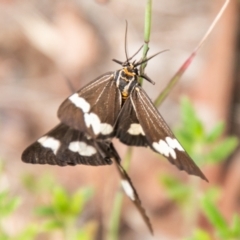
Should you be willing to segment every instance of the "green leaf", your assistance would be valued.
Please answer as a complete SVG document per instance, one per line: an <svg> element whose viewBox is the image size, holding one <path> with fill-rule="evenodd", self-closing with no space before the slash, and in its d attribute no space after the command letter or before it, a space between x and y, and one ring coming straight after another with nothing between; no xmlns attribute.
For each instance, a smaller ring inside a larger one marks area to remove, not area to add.
<svg viewBox="0 0 240 240"><path fill-rule="evenodd" d="M5 233L0 231L0 240L10 240L10 237Z"/></svg>
<svg viewBox="0 0 240 240"><path fill-rule="evenodd" d="M187 97L182 97L181 100L181 106L182 120L185 122L191 122L191 121L192 116L195 120L196 117L196 114L193 106L190 101Z"/></svg>
<svg viewBox="0 0 240 240"><path fill-rule="evenodd" d="M60 187L56 187L53 192L53 200L52 205L57 212L61 214L66 214L68 212L70 204L71 204L70 199L67 193L64 189Z"/></svg>
<svg viewBox="0 0 240 240"><path fill-rule="evenodd" d="M185 97L181 99L181 117L184 130L190 134L192 134L193 137L197 139L200 138L202 138L204 134L204 128L202 123L197 116L195 110L193 106L188 98Z"/></svg>
<svg viewBox="0 0 240 240"><path fill-rule="evenodd" d="M231 231L234 238L235 237L236 239L240 239L240 217L238 215L234 215L232 223Z"/></svg>
<svg viewBox="0 0 240 240"><path fill-rule="evenodd" d="M4 202L8 195L8 191L5 190L5 191L0 192L0 204L2 204Z"/></svg>
<svg viewBox="0 0 240 240"><path fill-rule="evenodd" d="M14 237L14 239L19 240L32 240L36 238L38 234L40 229L39 228L38 226L31 224L29 225L18 235Z"/></svg>
<svg viewBox="0 0 240 240"><path fill-rule="evenodd" d="M4 191L0 193L0 218L1 218L5 217L9 215L16 210L17 207L19 206L21 201L20 198L10 196L8 191Z"/></svg>
<svg viewBox="0 0 240 240"><path fill-rule="evenodd" d="M36 177L32 174L24 174L22 177L22 182L25 188L29 191L33 193L35 193L38 188L37 185L37 181Z"/></svg>
<svg viewBox="0 0 240 240"><path fill-rule="evenodd" d="M6 214L8 215L15 211L17 209L21 202L21 199L16 197L15 197L11 199L8 199L8 203L6 204L5 209L6 210L5 213Z"/></svg>
<svg viewBox="0 0 240 240"><path fill-rule="evenodd" d="M4 233L0 233L0 240L10 240L10 236L9 238L8 236L3 234Z"/></svg>
<svg viewBox="0 0 240 240"><path fill-rule="evenodd" d="M37 207L35 211L36 214L40 216L51 217L55 216L55 212L53 207L51 206L40 206L42 207Z"/></svg>
<svg viewBox="0 0 240 240"><path fill-rule="evenodd" d="M39 178L32 174L24 174L22 178L23 185L31 192L35 194L40 194L44 192L48 192L51 191L52 193L52 190L56 184L54 178L52 174L46 173L44 175Z"/></svg>
<svg viewBox="0 0 240 240"><path fill-rule="evenodd" d="M193 132L189 132L182 128L180 129L176 129L174 132L178 140L184 148L188 153L192 153L191 152L195 143L194 137L192 133Z"/></svg>
<svg viewBox="0 0 240 240"><path fill-rule="evenodd" d="M227 237L229 234L229 229L226 221L221 214L216 206L216 205L212 200L210 194L207 194L202 200L202 208L209 221L213 224L216 229L220 234L223 237Z"/></svg>
<svg viewBox="0 0 240 240"><path fill-rule="evenodd" d="M208 162L218 162L225 159L235 150L238 145L238 139L235 137L228 137L217 145L206 157Z"/></svg>
<svg viewBox="0 0 240 240"><path fill-rule="evenodd" d="M86 189L80 189L76 192L73 195L71 199L70 210L71 208L71 213L73 213L75 215L79 214L83 209L87 201L92 197L93 193L93 189L89 188L84 188Z"/></svg>
<svg viewBox="0 0 240 240"><path fill-rule="evenodd" d="M84 227L85 228L83 228L78 231L74 240L89 240L94 239L96 238L97 226L98 226L96 221L90 221L92 222L88 222Z"/></svg>
<svg viewBox="0 0 240 240"><path fill-rule="evenodd" d="M89 240L94 238L91 238L89 233L88 232L84 230L80 230L76 235L75 240Z"/></svg>
<svg viewBox="0 0 240 240"><path fill-rule="evenodd" d="M210 235L205 231L201 229L197 229L197 231L196 229L192 237L185 239L188 240L210 240L212 239Z"/></svg>
<svg viewBox="0 0 240 240"><path fill-rule="evenodd" d="M163 175L161 176L160 177L160 181L165 188L170 198L175 201L181 204L187 202L187 200L191 194L191 189L187 186L185 185L178 179L168 175Z"/></svg>
<svg viewBox="0 0 240 240"><path fill-rule="evenodd" d="M45 221L42 226L42 228L46 231L51 231L59 229L63 229L64 226L62 221L58 220L48 220L50 221Z"/></svg>
<svg viewBox="0 0 240 240"><path fill-rule="evenodd" d="M212 143L218 139L223 133L225 126L224 122L219 122L219 124L218 122L214 128L213 128L209 134L208 133L205 140L207 141L205 142Z"/></svg>

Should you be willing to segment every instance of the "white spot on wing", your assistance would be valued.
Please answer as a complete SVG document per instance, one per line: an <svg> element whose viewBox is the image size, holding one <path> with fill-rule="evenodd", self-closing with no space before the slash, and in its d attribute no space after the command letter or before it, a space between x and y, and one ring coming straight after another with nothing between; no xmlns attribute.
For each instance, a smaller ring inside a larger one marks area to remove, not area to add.
<svg viewBox="0 0 240 240"><path fill-rule="evenodd" d="M95 113L91 112L89 114L90 109L90 105L84 98L80 97L78 97L80 96L76 93L69 97L69 99L75 106L79 108L85 113L84 115L84 119L87 127L89 128L92 126L93 131L95 135L101 134L105 135L109 134L113 131L113 127L110 124L106 123L101 123L100 119L99 118Z"/></svg>
<svg viewBox="0 0 240 240"><path fill-rule="evenodd" d="M77 152L80 154L78 155L85 156L91 156L95 154L96 153L96 149L95 148L91 146L86 144L85 142L75 141L70 143L68 149L72 151L73 152Z"/></svg>
<svg viewBox="0 0 240 240"><path fill-rule="evenodd" d="M100 132L104 135L110 134L113 130L113 128L110 124L106 123L101 123L100 130Z"/></svg>
<svg viewBox="0 0 240 240"><path fill-rule="evenodd" d="M168 143L163 140L158 141L160 142L154 142L152 145L155 150L161 154L167 157L171 156L173 159L176 159L176 153L172 147L167 144Z"/></svg>
<svg viewBox="0 0 240 240"><path fill-rule="evenodd" d="M75 106L79 108L85 113L89 112L90 108L90 104L84 99L85 98L79 97L78 93L76 93L72 95L69 98L69 99Z"/></svg>
<svg viewBox="0 0 240 240"><path fill-rule="evenodd" d="M100 133L100 127L101 123L99 118L96 114L92 113L85 113L84 116L84 118L86 125L88 128L92 126L92 128L95 135L96 133L96 135Z"/></svg>
<svg viewBox="0 0 240 240"><path fill-rule="evenodd" d="M176 152L174 150L176 149L180 151L184 151L184 150L178 141L174 138L174 139L168 136L165 140L167 141L161 140L158 141L160 142L154 142L152 145L155 150L167 157L171 156L173 159L176 159Z"/></svg>
<svg viewBox="0 0 240 240"><path fill-rule="evenodd" d="M38 140L38 141L42 146L46 148L50 148L56 156L56 154L60 146L60 141L52 137L48 136L44 136L39 139Z"/></svg>
<svg viewBox="0 0 240 240"><path fill-rule="evenodd" d="M93 131L95 135L101 134L105 135L110 134L113 130L113 128L110 124L106 123L101 123L101 122L99 118L96 114L91 112L92 113L85 113L84 115L84 119L87 127L90 128L88 127L92 126Z"/></svg>
<svg viewBox="0 0 240 240"><path fill-rule="evenodd" d="M135 201L135 196L134 191L132 187L128 181L126 180L121 180L121 183L124 190L127 195L131 200Z"/></svg>
<svg viewBox="0 0 240 240"><path fill-rule="evenodd" d="M144 136L145 134L143 130L141 125L137 123L132 123L130 126L130 127L127 132L131 134L132 135L137 135L142 134Z"/></svg>
<svg viewBox="0 0 240 240"><path fill-rule="evenodd" d="M170 147L174 149L178 149L180 151L184 151L184 150L180 144L176 139L172 139L171 137L166 137L166 141Z"/></svg>

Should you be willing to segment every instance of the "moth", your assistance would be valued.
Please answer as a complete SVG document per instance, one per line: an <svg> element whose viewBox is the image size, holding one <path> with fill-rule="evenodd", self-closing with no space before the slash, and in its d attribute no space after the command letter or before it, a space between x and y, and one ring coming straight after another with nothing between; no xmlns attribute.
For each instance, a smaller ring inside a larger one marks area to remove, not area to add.
<svg viewBox="0 0 240 240"><path fill-rule="evenodd" d="M179 169L208 181L199 168L189 156L174 135L148 96L139 83L139 77L142 77L148 81L153 83L147 75L139 73L139 67L156 55L144 60L130 62L134 56L139 52L141 47L132 57L128 58L125 44L126 61L122 62L115 59L112 60L122 66L119 70L106 73L97 78L75 93L70 96L60 105L57 115L60 120L60 124L40 138L26 149L22 155L22 160L27 163L38 164L48 164L61 166L83 164L95 166L115 164L121 177L122 186L127 196L131 199L138 209L150 231L153 232L149 219L147 216L136 191L129 177L126 172L120 164L121 160L111 141L115 137L125 144L131 146L141 146L148 147L157 153L161 154Z"/></svg>
<svg viewBox="0 0 240 240"><path fill-rule="evenodd" d="M154 151L162 155L178 168L185 171L190 174L198 176L207 181L207 179L199 168L189 156L174 135L156 108L151 100L138 82L139 77L143 77L149 81L152 81L145 75L140 76L138 67L151 58L132 64L128 58L124 63L114 59L114 61L122 65L122 68L116 71L106 73L95 80L72 95L63 102L59 108L58 112L58 116L61 122L74 129L84 133L97 141L109 139L116 137L124 144L132 146L142 146L149 147Z"/></svg>

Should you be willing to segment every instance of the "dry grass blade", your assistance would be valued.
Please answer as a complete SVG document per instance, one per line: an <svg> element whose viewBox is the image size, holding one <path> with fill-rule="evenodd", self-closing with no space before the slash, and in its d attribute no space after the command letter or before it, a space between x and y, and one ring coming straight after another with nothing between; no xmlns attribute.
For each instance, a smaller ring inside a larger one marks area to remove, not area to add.
<svg viewBox="0 0 240 240"><path fill-rule="evenodd" d="M210 26L201 40L197 46L191 54L183 64L177 72L169 82L167 86L165 88L157 98L154 103L157 107L161 105L161 104L165 99L169 93L186 70L189 66L193 60L198 51L205 41L212 31L224 12L230 1L231 0L226 0L222 7Z"/></svg>

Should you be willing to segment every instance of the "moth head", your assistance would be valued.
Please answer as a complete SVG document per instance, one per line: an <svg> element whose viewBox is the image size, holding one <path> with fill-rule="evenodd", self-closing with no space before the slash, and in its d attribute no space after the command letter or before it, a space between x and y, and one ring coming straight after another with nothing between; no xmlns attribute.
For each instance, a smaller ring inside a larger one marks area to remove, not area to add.
<svg viewBox="0 0 240 240"><path fill-rule="evenodd" d="M139 75L138 69L134 66L134 62L132 63L128 62L124 62L122 65L124 72L128 75L133 76L137 75L138 77Z"/></svg>
<svg viewBox="0 0 240 240"><path fill-rule="evenodd" d="M139 66L148 61L150 58L148 59L138 61L140 62L134 63L137 61L133 61L132 63L127 60L124 62L118 61L120 60L113 59L113 61L121 65L122 65L124 73L129 76L135 77L133 76L141 77L153 84L155 84L155 82L150 79L147 75L143 73L144 74L139 74L139 70L138 70L137 66Z"/></svg>
<svg viewBox="0 0 240 240"><path fill-rule="evenodd" d="M124 62L118 61L120 60L113 59L113 61L121 65L122 65L123 68L126 73L128 72L134 75L135 75L139 76L138 69L135 65L135 61L132 62L132 63L128 60Z"/></svg>
<svg viewBox="0 0 240 240"><path fill-rule="evenodd" d="M118 61L120 60L113 59L113 61L121 65L122 65L124 72L128 75L133 76L137 75L135 76L141 77L153 84L155 84L155 82L153 81L144 73L139 74L138 68L137 67L142 65L143 64L147 62L154 57L163 52L168 51L169 50L164 50L153 55L147 58L139 60L140 61L133 61L131 64L130 60L143 48L141 47L133 56L129 58L127 57L127 60L124 62ZM127 54L125 55L127 56Z"/></svg>

